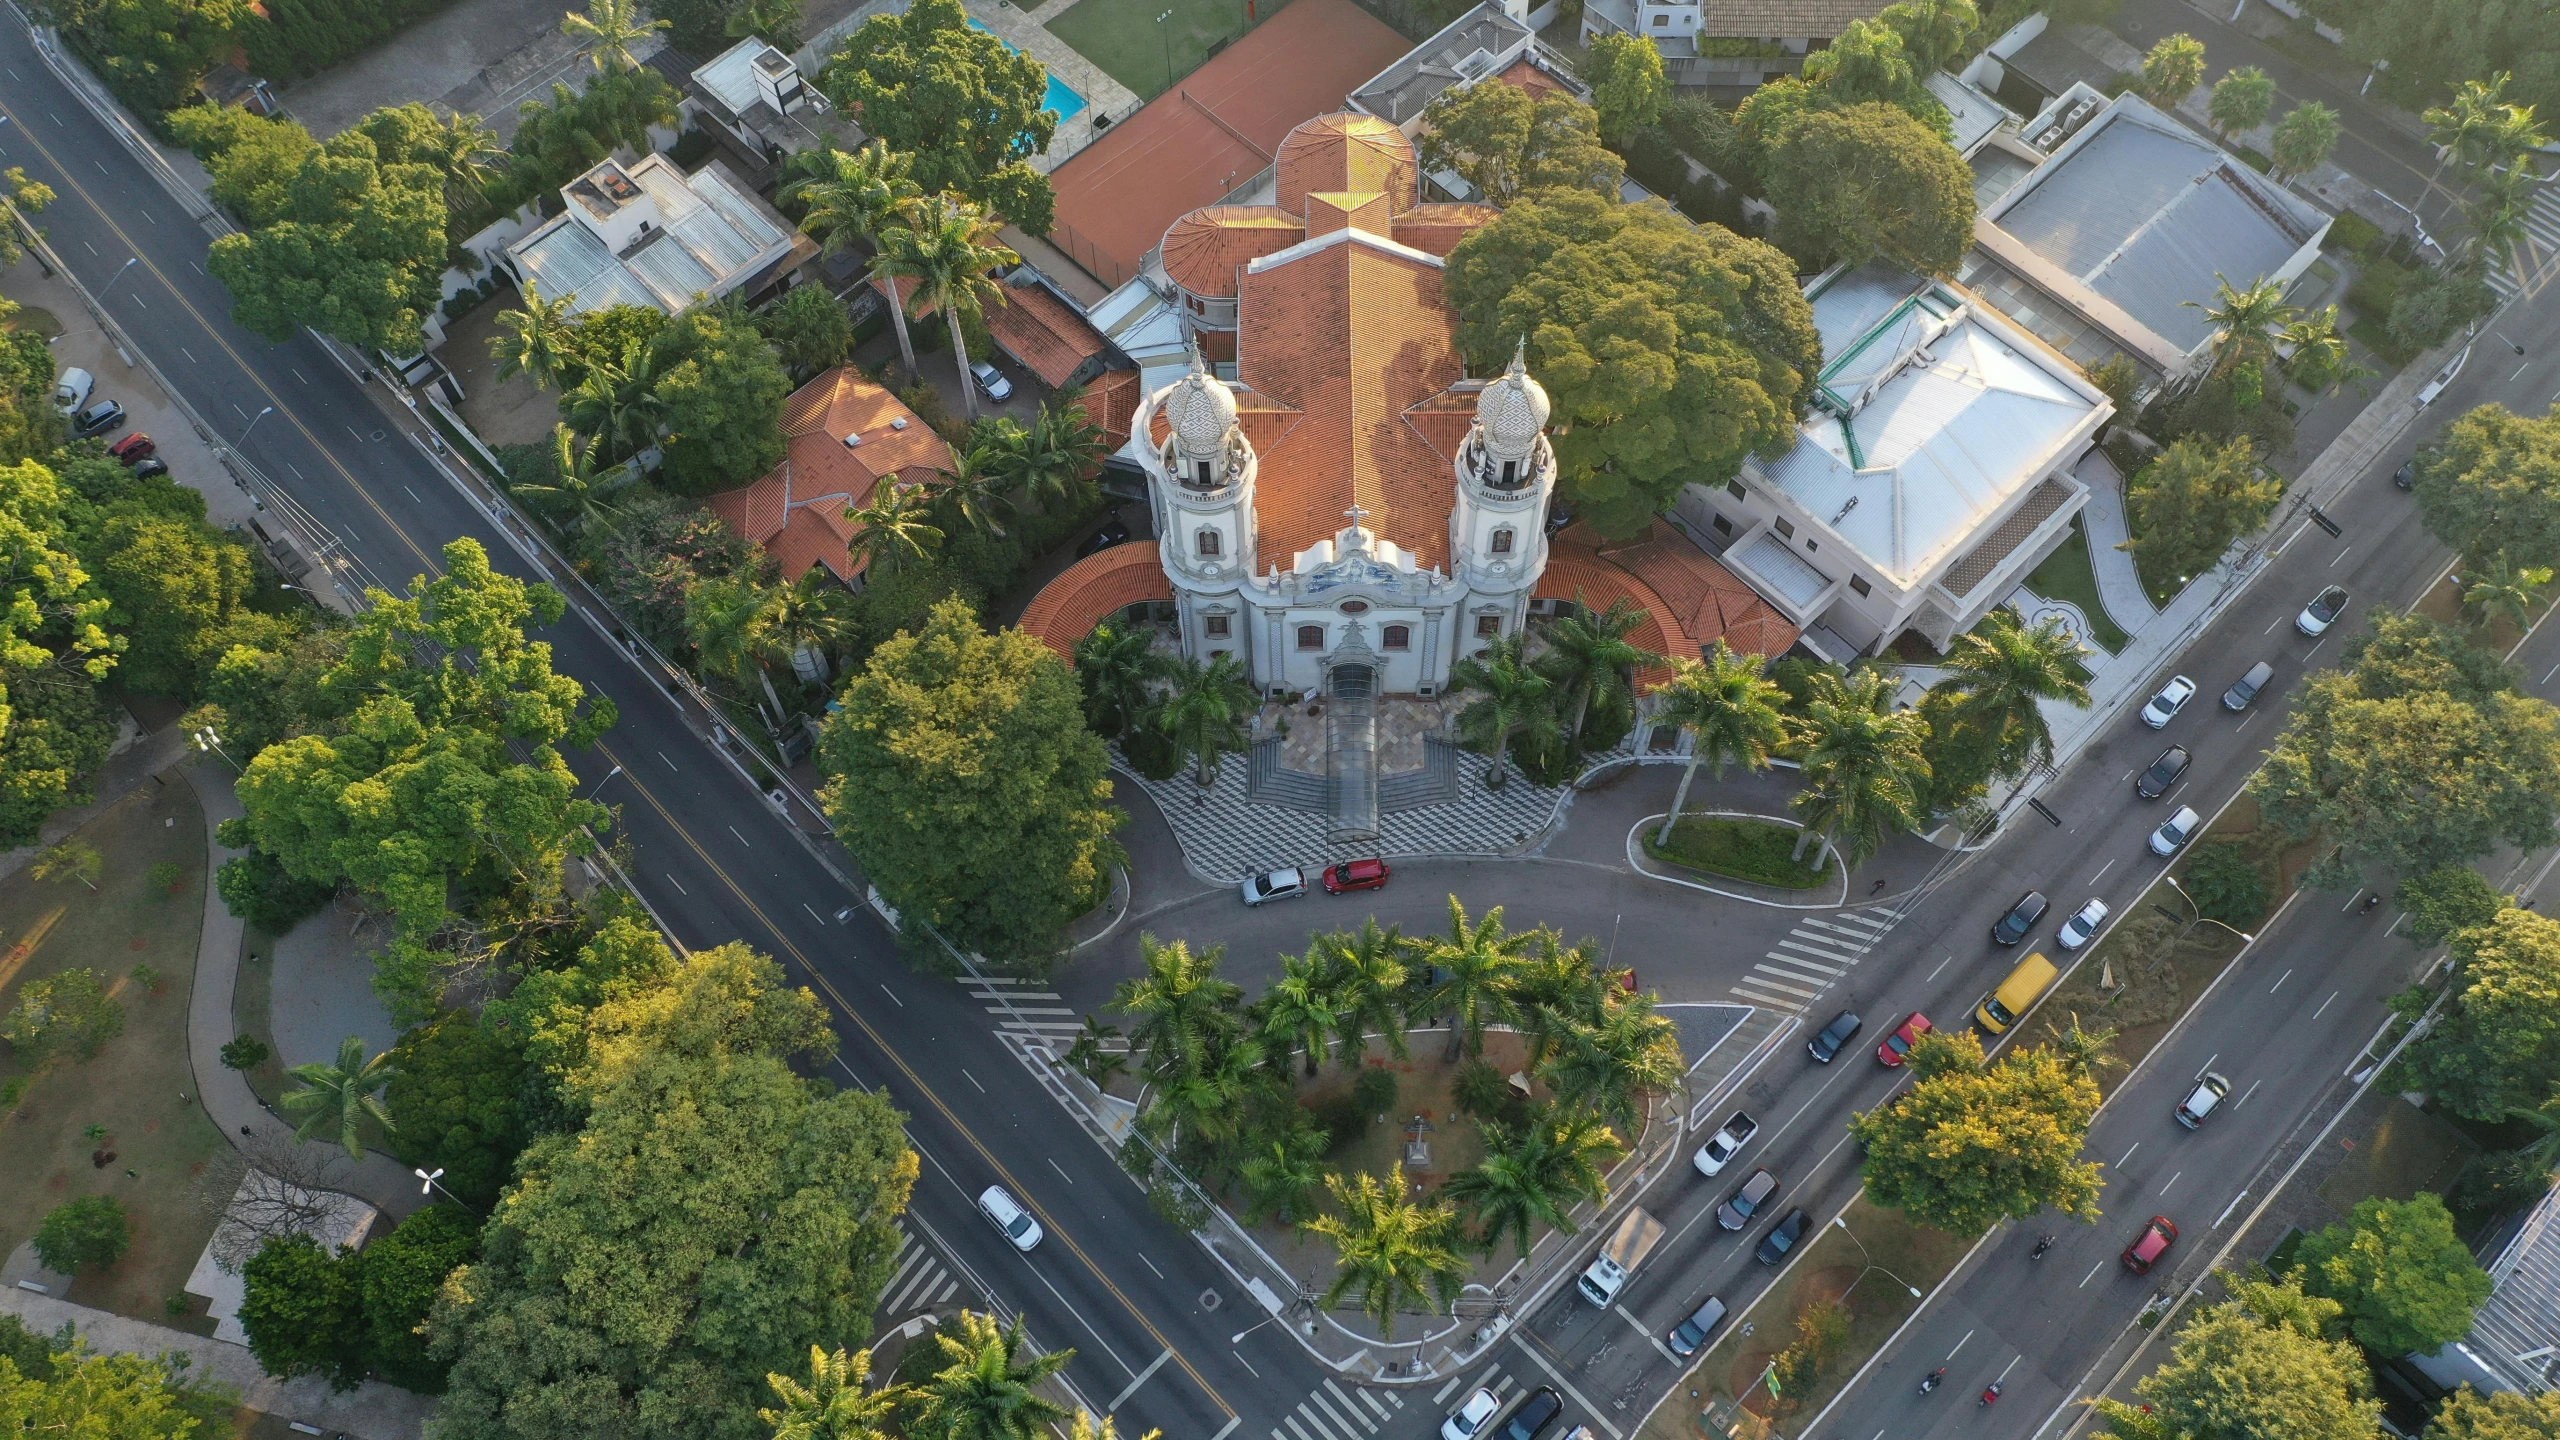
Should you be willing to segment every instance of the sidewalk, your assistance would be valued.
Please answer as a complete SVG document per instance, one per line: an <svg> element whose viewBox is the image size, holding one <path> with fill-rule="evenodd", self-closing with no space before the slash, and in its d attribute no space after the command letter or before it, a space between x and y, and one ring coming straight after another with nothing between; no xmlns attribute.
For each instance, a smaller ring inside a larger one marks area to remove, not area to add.
<svg viewBox="0 0 2560 1440"><path fill-rule="evenodd" d="M2074 476L2088 488L2090 498L2082 513L2093 569L2104 608L2119 627L2129 634L2137 634L2159 614L2142 584L2130 553L2120 548L2131 539L2124 497L2124 478L2104 451L2092 448L2073 469Z"/></svg>

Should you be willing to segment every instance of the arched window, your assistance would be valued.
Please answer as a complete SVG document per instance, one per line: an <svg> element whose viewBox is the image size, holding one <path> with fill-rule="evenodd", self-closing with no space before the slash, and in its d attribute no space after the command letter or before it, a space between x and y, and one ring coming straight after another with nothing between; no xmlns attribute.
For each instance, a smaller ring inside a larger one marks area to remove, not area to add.
<svg viewBox="0 0 2560 1440"><path fill-rule="evenodd" d="M1502 463L1500 484L1506 488L1516 485L1517 481L1518 462L1507 460Z"/></svg>
<svg viewBox="0 0 2560 1440"><path fill-rule="evenodd" d="M1308 624L1297 627L1297 648L1301 650L1322 650L1326 631L1322 625Z"/></svg>
<svg viewBox="0 0 2560 1440"><path fill-rule="evenodd" d="M1490 547L1491 553L1499 555L1513 553L1515 533L1511 527L1500 527L1492 532Z"/></svg>
<svg viewBox="0 0 2560 1440"><path fill-rule="evenodd" d="M1212 462L1206 460L1197 462L1196 470L1197 484L1204 488L1214 485Z"/></svg>
<svg viewBox="0 0 2560 1440"><path fill-rule="evenodd" d="M1398 624L1385 626L1382 633L1382 648L1391 651L1403 651L1410 648L1410 626Z"/></svg>
<svg viewBox="0 0 2560 1440"><path fill-rule="evenodd" d="M1222 536L1218 530L1204 528L1197 532L1196 541L1196 549L1198 554L1204 557L1216 557L1222 554Z"/></svg>

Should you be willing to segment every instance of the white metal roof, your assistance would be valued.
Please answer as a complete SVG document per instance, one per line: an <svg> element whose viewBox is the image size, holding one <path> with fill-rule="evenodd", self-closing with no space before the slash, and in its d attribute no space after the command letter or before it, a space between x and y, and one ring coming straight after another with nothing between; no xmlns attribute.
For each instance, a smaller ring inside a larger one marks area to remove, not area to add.
<svg viewBox="0 0 2560 1440"><path fill-rule="evenodd" d="M650 154L624 171L655 202L664 223L617 257L573 205L508 250L522 272L548 295L569 299L574 314L626 304L650 306L672 314L685 309L699 294L716 298L789 250L791 233L714 162L689 177L663 156Z"/></svg>

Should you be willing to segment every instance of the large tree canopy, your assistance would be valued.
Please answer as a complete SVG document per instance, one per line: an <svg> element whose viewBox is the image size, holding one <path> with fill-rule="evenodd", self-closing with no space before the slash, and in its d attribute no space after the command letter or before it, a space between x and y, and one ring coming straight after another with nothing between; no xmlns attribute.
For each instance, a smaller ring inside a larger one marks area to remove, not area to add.
<svg viewBox="0 0 2560 1440"><path fill-rule="evenodd" d="M1978 1041L1962 1033L1925 1037L1909 1058L1917 1079L1911 1089L1853 1120L1851 1131L1867 1149L1862 1178L1869 1198L1950 1233L1973 1234L2005 1219L2024 1219L2049 1206L2084 1219L2096 1218L2100 1167L2079 1157L2100 1097L2097 1086L2047 1049L2013 1050L1986 1067Z"/></svg>
<svg viewBox="0 0 2560 1440"><path fill-rule="evenodd" d="M1972 243L1976 206L1972 171L1944 138L1894 104L1870 102L1804 114L1784 129L1772 148L1766 197L1779 211L1779 243L1817 269L1836 263L1859 265L1880 255L1905 269L1951 275Z"/></svg>
<svg viewBox="0 0 2560 1440"><path fill-rule="evenodd" d="M2415 492L2427 529L2465 555L2485 555L2502 550L2515 565L2560 567L2560 411L2537 417L2520 416L2495 403L2476 408L2456 421L2433 450L2421 458Z"/></svg>
<svg viewBox="0 0 2560 1440"><path fill-rule="evenodd" d="M786 444L779 420L780 405L793 388L776 351L738 305L695 307L656 331L649 344L665 435L664 477L676 488L698 495L753 481L782 461Z"/></svg>
<svg viewBox="0 0 2560 1440"><path fill-rule="evenodd" d="M2439 1196L2423 1191L2407 1203L2372 1196L2357 1204L2350 1225L2333 1225L2305 1239L2296 1253L2305 1291L2340 1303L2351 1335L2370 1352L2383 1357L2434 1351L2469 1332L2475 1312L2491 1293L2492 1283L2455 1231L2452 1217Z"/></svg>
<svg viewBox="0 0 2560 1440"><path fill-rule="evenodd" d="M281 208L271 223L215 240L206 265L233 297L233 318L245 328L280 343L306 325L360 347L410 354L423 346L422 323L437 302L440 278L447 264L445 172L426 155L410 153L397 122L368 119L368 123L338 134L304 156L284 188Z"/></svg>
<svg viewBox="0 0 2560 1440"><path fill-rule="evenodd" d="M916 0L903 14L876 15L848 36L821 75L828 97L855 114L867 134L912 159L911 177L926 192L953 190L1028 233L1046 236L1053 222L1054 200L1049 181L1026 162L1048 146L1059 119L1046 105L1046 68L984 30L971 28L960 0Z"/></svg>
<svg viewBox="0 0 2560 1440"><path fill-rule="evenodd" d="M1553 190L1522 201L1460 243L1448 261L1447 295L1461 317L1460 345L1482 361L1507 354L1525 336L1532 368L1553 399L1554 441L1567 502L1606 534L1636 532L1690 483L1721 484L1736 475L1747 453L1779 453L1794 442L1804 385L1820 366L1820 340L1791 262L1774 248L1714 225L1693 226L1659 203L1628 205L1594 194Z"/></svg>
<svg viewBox="0 0 2560 1440"><path fill-rule="evenodd" d="M2377 73L2377 94L2388 96L2412 111L2438 102L2465 81L2488 80L2505 71L2514 75L2506 97L2550 114L2560 113L2560 34L2555 34L2546 11L2535 5L2494 3L2452 6L2429 0L2311 0L2311 14L2345 32L2347 53L2362 65L2387 62Z"/></svg>
<svg viewBox="0 0 2560 1440"><path fill-rule="evenodd" d="M2293 1285L2240 1280L2233 1283L2234 1298L2203 1309L2182 1327L2167 1362L2135 1386L2143 1408L2103 1398L2096 1407L2120 1440L2372 1440L2379 1432L2380 1403L2372 1398L2369 1365L2351 1342L2323 1338L2340 1313L2335 1302L2306 1296Z"/></svg>
<svg viewBox="0 0 2560 1440"><path fill-rule="evenodd" d="M1454 88L1443 92L1428 105L1418 153L1426 170L1453 170L1493 205L1509 206L1524 194L1548 188L1575 188L1615 197L1624 179L1625 161L1600 142L1594 108L1567 95L1536 96L1506 82Z"/></svg>
<svg viewBox="0 0 2560 1440"><path fill-rule="evenodd" d="M2448 944L2458 967L2455 1003L2437 1027L2409 1050L2408 1059L2429 1094L2454 1112L2481 1121L2503 1120L2510 1109L2537 1107L2550 1097L2560 1076L2560 920L2509 907L2485 925L2454 932Z"/></svg>

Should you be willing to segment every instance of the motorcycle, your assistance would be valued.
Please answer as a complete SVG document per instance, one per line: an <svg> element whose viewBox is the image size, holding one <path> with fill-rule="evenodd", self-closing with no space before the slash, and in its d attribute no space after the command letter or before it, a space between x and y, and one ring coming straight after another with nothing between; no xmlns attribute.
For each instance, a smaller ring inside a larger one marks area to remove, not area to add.
<svg viewBox="0 0 2560 1440"><path fill-rule="evenodd" d="M2367 913L2383 902L2384 897L2380 892L2376 892L2368 897L2359 908L2359 915Z"/></svg>
<svg viewBox="0 0 2560 1440"><path fill-rule="evenodd" d="M1925 1395L1934 1391L1942 1383L1947 1371L1942 1367L1929 1373L1920 1383L1920 1393Z"/></svg>
<svg viewBox="0 0 2560 1440"><path fill-rule="evenodd" d="M2001 1393L2001 1386L1997 1380L1989 1384L1979 1399L1980 1408L1986 1408L1996 1401Z"/></svg>
<svg viewBox="0 0 2560 1440"><path fill-rule="evenodd" d="M2030 1257L2031 1261L2040 1261L2055 1242L2055 1237L2050 1234L2042 1235L2032 1250Z"/></svg>

